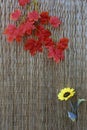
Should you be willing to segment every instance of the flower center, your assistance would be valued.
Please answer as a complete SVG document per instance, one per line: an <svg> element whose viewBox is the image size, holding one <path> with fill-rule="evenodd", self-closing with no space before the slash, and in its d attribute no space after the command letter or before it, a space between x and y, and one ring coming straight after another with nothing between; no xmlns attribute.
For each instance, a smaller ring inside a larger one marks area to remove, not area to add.
<svg viewBox="0 0 87 130"><path fill-rule="evenodd" d="M64 95L64 97L68 97L70 94L70 92L66 92Z"/></svg>

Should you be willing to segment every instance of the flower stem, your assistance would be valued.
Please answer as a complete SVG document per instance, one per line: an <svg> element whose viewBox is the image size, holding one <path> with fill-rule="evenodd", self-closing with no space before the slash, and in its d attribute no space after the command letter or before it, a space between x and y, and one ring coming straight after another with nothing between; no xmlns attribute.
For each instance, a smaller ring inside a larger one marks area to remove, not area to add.
<svg viewBox="0 0 87 130"><path fill-rule="evenodd" d="M38 10L38 0L33 0L35 10L39 11Z"/></svg>
<svg viewBox="0 0 87 130"><path fill-rule="evenodd" d="M78 118L77 107L74 107L72 102L70 100L70 105L74 114L77 116L76 120L76 122Z"/></svg>
<svg viewBox="0 0 87 130"><path fill-rule="evenodd" d="M77 110L75 110L75 109L71 101L70 100L70 105L74 113L75 111L75 114Z"/></svg>

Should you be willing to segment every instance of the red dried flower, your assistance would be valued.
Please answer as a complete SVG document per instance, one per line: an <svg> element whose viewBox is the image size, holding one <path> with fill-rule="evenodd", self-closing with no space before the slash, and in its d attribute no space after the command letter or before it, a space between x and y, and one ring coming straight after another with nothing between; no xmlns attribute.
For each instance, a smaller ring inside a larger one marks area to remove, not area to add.
<svg viewBox="0 0 87 130"><path fill-rule="evenodd" d="M56 28L57 27L61 24L61 22L59 18L55 16L51 16L50 19L49 23L54 27Z"/></svg>
<svg viewBox="0 0 87 130"><path fill-rule="evenodd" d="M20 29L18 28L14 31L13 35L15 39L17 42L21 42L23 35L20 31Z"/></svg>
<svg viewBox="0 0 87 130"><path fill-rule="evenodd" d="M61 38L60 41L53 46L48 47L48 56L49 58L53 58L56 63L57 61L57 63L64 59L64 50L67 49L68 45L69 38L68 40L68 38Z"/></svg>
<svg viewBox="0 0 87 130"><path fill-rule="evenodd" d="M40 39L39 40L43 42L47 40L45 39L47 39L51 36L51 32L47 29L43 29L45 28L41 25L40 24L37 28L36 32L36 36Z"/></svg>
<svg viewBox="0 0 87 130"><path fill-rule="evenodd" d="M48 24L48 23L50 19L49 13L47 12L42 12L40 15L40 23L43 24Z"/></svg>
<svg viewBox="0 0 87 130"><path fill-rule="evenodd" d="M13 36L15 30L17 29L15 25L11 24L10 23L4 31L4 34L8 35L7 36L7 40L8 42L12 42L15 38L14 34Z"/></svg>
<svg viewBox="0 0 87 130"><path fill-rule="evenodd" d="M35 25L34 27L33 22L25 22L24 26L25 32L26 34L30 35L35 28Z"/></svg>
<svg viewBox="0 0 87 130"><path fill-rule="evenodd" d="M47 38L44 42L45 47L48 48L54 46L55 43L53 42L52 38Z"/></svg>
<svg viewBox="0 0 87 130"><path fill-rule="evenodd" d="M5 27L4 34L8 35L12 35L14 31L16 28L16 26L12 24L9 24L7 27L6 29Z"/></svg>
<svg viewBox="0 0 87 130"><path fill-rule="evenodd" d="M48 50L48 58L53 58L56 63L58 63L62 60L64 59L64 52L59 49L52 46L53 47L49 47Z"/></svg>
<svg viewBox="0 0 87 130"><path fill-rule="evenodd" d="M21 11L18 9L14 11L10 16L11 19L15 21L17 21L21 15Z"/></svg>
<svg viewBox="0 0 87 130"><path fill-rule="evenodd" d="M30 21L34 21L32 22L38 21L38 20L40 16L38 12L36 11L31 11L33 12L29 12L28 15L28 20Z"/></svg>
<svg viewBox="0 0 87 130"><path fill-rule="evenodd" d="M24 23L20 24L19 28L21 35L26 35L24 34L30 35L35 27L34 28L33 22L31 22L25 21Z"/></svg>
<svg viewBox="0 0 87 130"><path fill-rule="evenodd" d="M68 44L69 40L68 38L61 38L59 42L58 43L58 49L60 49L64 51L64 50L68 48Z"/></svg>
<svg viewBox="0 0 87 130"><path fill-rule="evenodd" d="M24 6L29 3L30 3L30 0L18 0L20 6Z"/></svg>
<svg viewBox="0 0 87 130"><path fill-rule="evenodd" d="M24 24L23 22L14 32L13 35L14 35L17 42L20 42L21 41L23 36L26 35L24 36L29 35L27 36L31 35L32 32L35 27L34 26L32 22L27 22L26 20Z"/></svg>
<svg viewBox="0 0 87 130"><path fill-rule="evenodd" d="M37 51L40 52L42 52L42 43L41 42L37 40L37 41L33 39L27 39L27 40L24 46L24 50L30 50L28 51L32 54L30 55L35 55Z"/></svg>

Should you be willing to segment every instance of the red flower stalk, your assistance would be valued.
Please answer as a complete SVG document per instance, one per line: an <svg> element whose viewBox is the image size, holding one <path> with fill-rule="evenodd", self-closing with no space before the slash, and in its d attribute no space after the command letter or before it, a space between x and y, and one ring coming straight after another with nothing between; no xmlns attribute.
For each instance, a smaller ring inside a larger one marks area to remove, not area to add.
<svg viewBox="0 0 87 130"><path fill-rule="evenodd" d="M58 17L54 16L50 16L48 12L44 11L39 14L38 12L34 10L34 11L28 13L26 17L24 17L23 21L16 26L12 24L9 24L5 30L4 33L7 37L7 41L9 42L13 42L15 39L17 42L21 42L23 37L26 37L27 39L24 45L24 50L29 51L32 56L36 54L38 52L42 52L44 47L45 48L48 50L48 58L53 58L54 61L58 63L62 60L64 59L64 52L68 47L68 38L62 38L56 43L52 40L51 35L51 31L49 29L45 29L44 25L47 24L47 25L50 24L54 27L57 28L61 23L60 19ZM18 9L16 9L12 14L11 12L10 18L15 21L16 21L20 18L21 14L21 11ZM23 6L29 3L31 1L29 0L18 0L20 5Z"/></svg>

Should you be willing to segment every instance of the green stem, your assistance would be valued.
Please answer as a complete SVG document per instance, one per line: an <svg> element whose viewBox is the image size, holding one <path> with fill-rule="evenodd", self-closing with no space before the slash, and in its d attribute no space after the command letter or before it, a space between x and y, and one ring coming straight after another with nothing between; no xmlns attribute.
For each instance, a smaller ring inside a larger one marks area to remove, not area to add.
<svg viewBox="0 0 87 130"><path fill-rule="evenodd" d="M75 110L75 109L71 101L70 100L70 105L72 109L72 110L75 114L77 110Z"/></svg>
<svg viewBox="0 0 87 130"><path fill-rule="evenodd" d="M37 12L38 10L38 0L33 0L34 6L34 8Z"/></svg>
<svg viewBox="0 0 87 130"><path fill-rule="evenodd" d="M72 109L72 110L76 115L77 117L76 122L78 118L78 116L76 106L75 108L70 100L70 105Z"/></svg>

